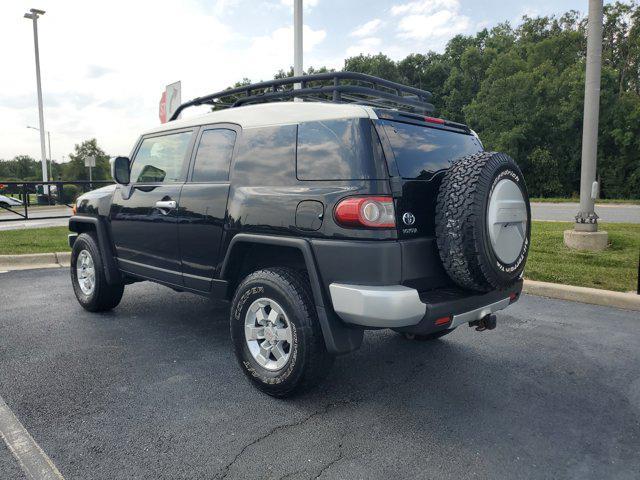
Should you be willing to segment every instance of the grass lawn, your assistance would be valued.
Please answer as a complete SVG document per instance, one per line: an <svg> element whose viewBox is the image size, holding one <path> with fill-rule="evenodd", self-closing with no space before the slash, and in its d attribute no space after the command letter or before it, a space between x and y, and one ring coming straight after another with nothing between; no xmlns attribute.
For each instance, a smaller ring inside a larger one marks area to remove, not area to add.
<svg viewBox="0 0 640 480"><path fill-rule="evenodd" d="M567 249L563 243L563 231L573 227L573 223L555 222L532 222L532 244L525 273L527 279L621 291L635 290L637 286L638 258L640 251L640 224L601 224L600 228L609 232L610 247L604 252L598 253L579 252ZM0 254L16 254L67 251L67 226L37 229L27 229L8 231L0 231Z"/></svg>
<svg viewBox="0 0 640 480"><path fill-rule="evenodd" d="M563 230L573 228L573 223L557 222L532 222L531 248L525 272L525 278L542 281L620 291L635 291L637 287L638 263L640 251L640 224L624 224L618 223L600 224L599 228L608 232L610 247L601 253L580 252L568 249L563 242Z"/></svg>
<svg viewBox="0 0 640 480"><path fill-rule="evenodd" d="M530 198L530 202L547 203L579 203L580 199L576 197L577 198L569 198L551 197L549 198ZM629 204L640 205L640 199L598 199L595 204Z"/></svg>
<svg viewBox="0 0 640 480"><path fill-rule="evenodd" d="M70 232L66 226L60 227L38 228L14 230L4 231L0 231L0 255L13 254L42 253L68 251L67 235Z"/></svg>

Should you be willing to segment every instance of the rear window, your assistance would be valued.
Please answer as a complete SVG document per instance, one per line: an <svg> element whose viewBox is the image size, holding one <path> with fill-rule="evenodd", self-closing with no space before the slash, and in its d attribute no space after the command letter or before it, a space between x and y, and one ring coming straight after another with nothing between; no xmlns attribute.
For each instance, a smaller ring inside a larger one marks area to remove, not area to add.
<svg viewBox="0 0 640 480"><path fill-rule="evenodd" d="M298 127L297 146L297 179L302 180L356 180L385 178L382 148L374 127L369 119L355 118L349 119L331 120L300 123Z"/></svg>
<svg viewBox="0 0 640 480"><path fill-rule="evenodd" d="M390 142L400 174L403 178L412 179L429 180L436 172L448 168L454 160L483 150L481 145L476 136L433 128L397 122L384 122L384 127Z"/></svg>

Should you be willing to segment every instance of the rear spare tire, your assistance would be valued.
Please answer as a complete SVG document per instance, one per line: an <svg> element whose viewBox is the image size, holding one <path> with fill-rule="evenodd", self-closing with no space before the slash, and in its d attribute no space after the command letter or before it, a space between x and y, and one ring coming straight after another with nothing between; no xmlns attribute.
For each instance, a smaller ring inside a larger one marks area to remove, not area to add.
<svg viewBox="0 0 640 480"><path fill-rule="evenodd" d="M447 170L440 187L436 207L436 234L439 253L445 269L451 278L460 286L479 291L486 291L509 286L522 276L530 244L530 204L522 173L513 159L506 154L493 152L481 152L458 160Z"/></svg>

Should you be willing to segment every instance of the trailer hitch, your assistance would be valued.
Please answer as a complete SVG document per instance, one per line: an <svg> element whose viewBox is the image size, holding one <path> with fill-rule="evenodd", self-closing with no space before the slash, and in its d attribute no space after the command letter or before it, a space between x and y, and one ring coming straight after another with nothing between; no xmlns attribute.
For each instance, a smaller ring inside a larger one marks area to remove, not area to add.
<svg viewBox="0 0 640 480"><path fill-rule="evenodd" d="M495 329L497 324L497 319L495 314L489 314L480 319L468 323L470 328L475 326L476 331L480 331L491 330Z"/></svg>

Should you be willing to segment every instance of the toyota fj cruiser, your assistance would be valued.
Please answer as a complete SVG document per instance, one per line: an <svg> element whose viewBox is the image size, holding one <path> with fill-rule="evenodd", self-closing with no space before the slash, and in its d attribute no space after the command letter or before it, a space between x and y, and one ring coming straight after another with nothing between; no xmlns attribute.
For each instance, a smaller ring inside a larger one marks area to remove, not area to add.
<svg viewBox="0 0 640 480"><path fill-rule="evenodd" d="M148 279L178 290L230 301L231 340L241 368L256 386L271 395L285 396L318 382L328 371L334 356L358 349L366 329L390 328L414 340L437 339L466 323L480 330L495 328L495 312L518 300L530 238L530 208L524 180L516 163L505 154L484 151L476 134L465 125L430 116L429 92L357 73L339 72L263 82L198 98L181 105L170 122L141 135L130 157L112 159L112 176L117 183L82 195L69 222L72 284L79 303L90 312L116 308L127 284ZM183 109L195 105L213 105L215 111L196 118L175 120Z"/></svg>

